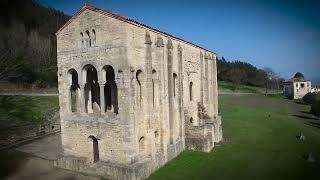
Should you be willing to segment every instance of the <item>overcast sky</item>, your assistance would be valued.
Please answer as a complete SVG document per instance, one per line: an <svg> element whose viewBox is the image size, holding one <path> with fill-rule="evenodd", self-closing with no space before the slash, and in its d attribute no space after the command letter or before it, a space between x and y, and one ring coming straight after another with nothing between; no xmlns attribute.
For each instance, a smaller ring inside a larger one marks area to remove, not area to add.
<svg viewBox="0 0 320 180"><path fill-rule="evenodd" d="M59 10L69 15L75 14L86 2L100 8L107 9L136 20L192 42L216 52L220 58L222 56L229 60L239 60L248 62L260 68L269 67L279 73L285 78L290 78L295 72L299 71L303 73L307 79L320 79L320 1L304 0L306 1L294 0L267 0L263 1L243 0L225 1L205 0L158 0L154 1L150 0L89 0L85 1L79 0L36 0L42 4Z"/></svg>

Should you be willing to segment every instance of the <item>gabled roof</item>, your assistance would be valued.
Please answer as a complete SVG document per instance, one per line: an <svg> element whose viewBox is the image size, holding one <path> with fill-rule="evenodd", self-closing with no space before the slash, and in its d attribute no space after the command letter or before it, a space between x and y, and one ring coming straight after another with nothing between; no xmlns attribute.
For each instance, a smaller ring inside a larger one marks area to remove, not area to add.
<svg viewBox="0 0 320 180"><path fill-rule="evenodd" d="M86 3L76 14L59 29L59 30L55 33L58 34L66 27L83 12L86 10L90 10L107 16L110 17L126 22L135 26L150 30L156 33L158 33L167 37L169 37L173 39L187 44L204 50L210 52L214 54L216 54L216 53L207 49L192 43L192 42L187 41L175 36L157 29L144 24L129 18L112 12L107 10L102 10L104 9L97 8L91 5Z"/></svg>
<svg viewBox="0 0 320 180"><path fill-rule="evenodd" d="M287 83L300 82L308 82L303 78L292 78L288 80L283 83Z"/></svg>

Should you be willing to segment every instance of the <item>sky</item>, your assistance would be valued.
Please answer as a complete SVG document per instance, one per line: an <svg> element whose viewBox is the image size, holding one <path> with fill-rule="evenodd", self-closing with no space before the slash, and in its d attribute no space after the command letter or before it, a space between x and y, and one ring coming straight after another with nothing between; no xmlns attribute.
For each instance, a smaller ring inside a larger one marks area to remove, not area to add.
<svg viewBox="0 0 320 180"><path fill-rule="evenodd" d="M239 60L251 63L259 68L269 67L286 79L290 78L298 71L303 73L307 79L309 79L320 85L320 1L314 0L233 0L155 0L53 0L37 0L40 4L57 9L69 15L74 15L85 3L89 3L94 6L114 12L138 21L189 41L216 52L221 59L222 55L226 60Z"/></svg>

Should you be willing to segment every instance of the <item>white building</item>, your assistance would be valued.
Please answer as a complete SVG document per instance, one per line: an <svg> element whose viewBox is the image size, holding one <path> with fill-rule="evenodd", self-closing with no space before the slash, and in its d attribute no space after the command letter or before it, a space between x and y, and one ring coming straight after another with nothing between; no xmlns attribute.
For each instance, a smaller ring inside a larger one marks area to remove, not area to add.
<svg viewBox="0 0 320 180"><path fill-rule="evenodd" d="M305 95L310 92L311 92L311 81L306 81L305 79L301 78L292 78L283 83L283 94L288 97L291 98L296 99L300 99Z"/></svg>
<svg viewBox="0 0 320 180"><path fill-rule="evenodd" d="M313 86L315 87L311 87L311 91L312 93L319 92L320 92L320 86Z"/></svg>

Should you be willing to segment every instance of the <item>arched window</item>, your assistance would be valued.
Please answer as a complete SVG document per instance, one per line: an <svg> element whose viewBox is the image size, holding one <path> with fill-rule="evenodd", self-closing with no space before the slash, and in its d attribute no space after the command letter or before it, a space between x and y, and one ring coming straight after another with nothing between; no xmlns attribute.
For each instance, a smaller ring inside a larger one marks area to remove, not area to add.
<svg viewBox="0 0 320 180"><path fill-rule="evenodd" d="M115 73L113 67L109 65L108 65L103 68L105 70L106 74L106 83L104 89L105 99L106 111L111 111L117 114L118 114L118 94L117 85L115 81Z"/></svg>
<svg viewBox="0 0 320 180"><path fill-rule="evenodd" d="M136 73L136 98L137 107L140 109L142 109L142 92L141 81L143 77L143 74L141 70L138 70Z"/></svg>
<svg viewBox="0 0 320 180"><path fill-rule="evenodd" d="M159 86L158 81L157 74L156 70L152 70L152 95L153 103L153 107L156 107L158 104L159 98L160 100L159 93Z"/></svg>
<svg viewBox="0 0 320 180"><path fill-rule="evenodd" d="M193 124L193 118L191 116L189 120L190 124Z"/></svg>
<svg viewBox="0 0 320 180"><path fill-rule="evenodd" d="M79 94L80 93L78 79L78 74L76 70L74 69L70 69L68 72L69 76L70 86L70 106L71 112L78 112L79 110L80 105Z"/></svg>
<svg viewBox="0 0 320 180"><path fill-rule="evenodd" d="M139 138L139 151L142 152L145 150L145 140L144 136L143 136Z"/></svg>
<svg viewBox="0 0 320 180"><path fill-rule="evenodd" d="M80 39L81 43L81 48L85 47L84 46L84 37L82 32L80 32L80 36L81 40Z"/></svg>
<svg viewBox="0 0 320 180"><path fill-rule="evenodd" d="M96 33L95 29L92 29L92 45L95 45L96 43Z"/></svg>
<svg viewBox="0 0 320 180"><path fill-rule="evenodd" d="M177 85L178 81L177 80L177 74L175 73L173 73L173 93L175 98L176 95L178 86Z"/></svg>
<svg viewBox="0 0 320 180"><path fill-rule="evenodd" d="M99 113L101 112L100 107L100 88L98 83L98 79L97 72L95 67L89 64L83 68L83 77L86 84L85 85L85 100L86 112L89 113Z"/></svg>
<svg viewBox="0 0 320 180"><path fill-rule="evenodd" d="M86 35L86 47L91 47L91 40L90 33L87 29L85 33Z"/></svg>
<svg viewBox="0 0 320 180"><path fill-rule="evenodd" d="M193 91L192 90L193 86L193 82L190 82L189 87L189 98L191 102L193 99Z"/></svg>

